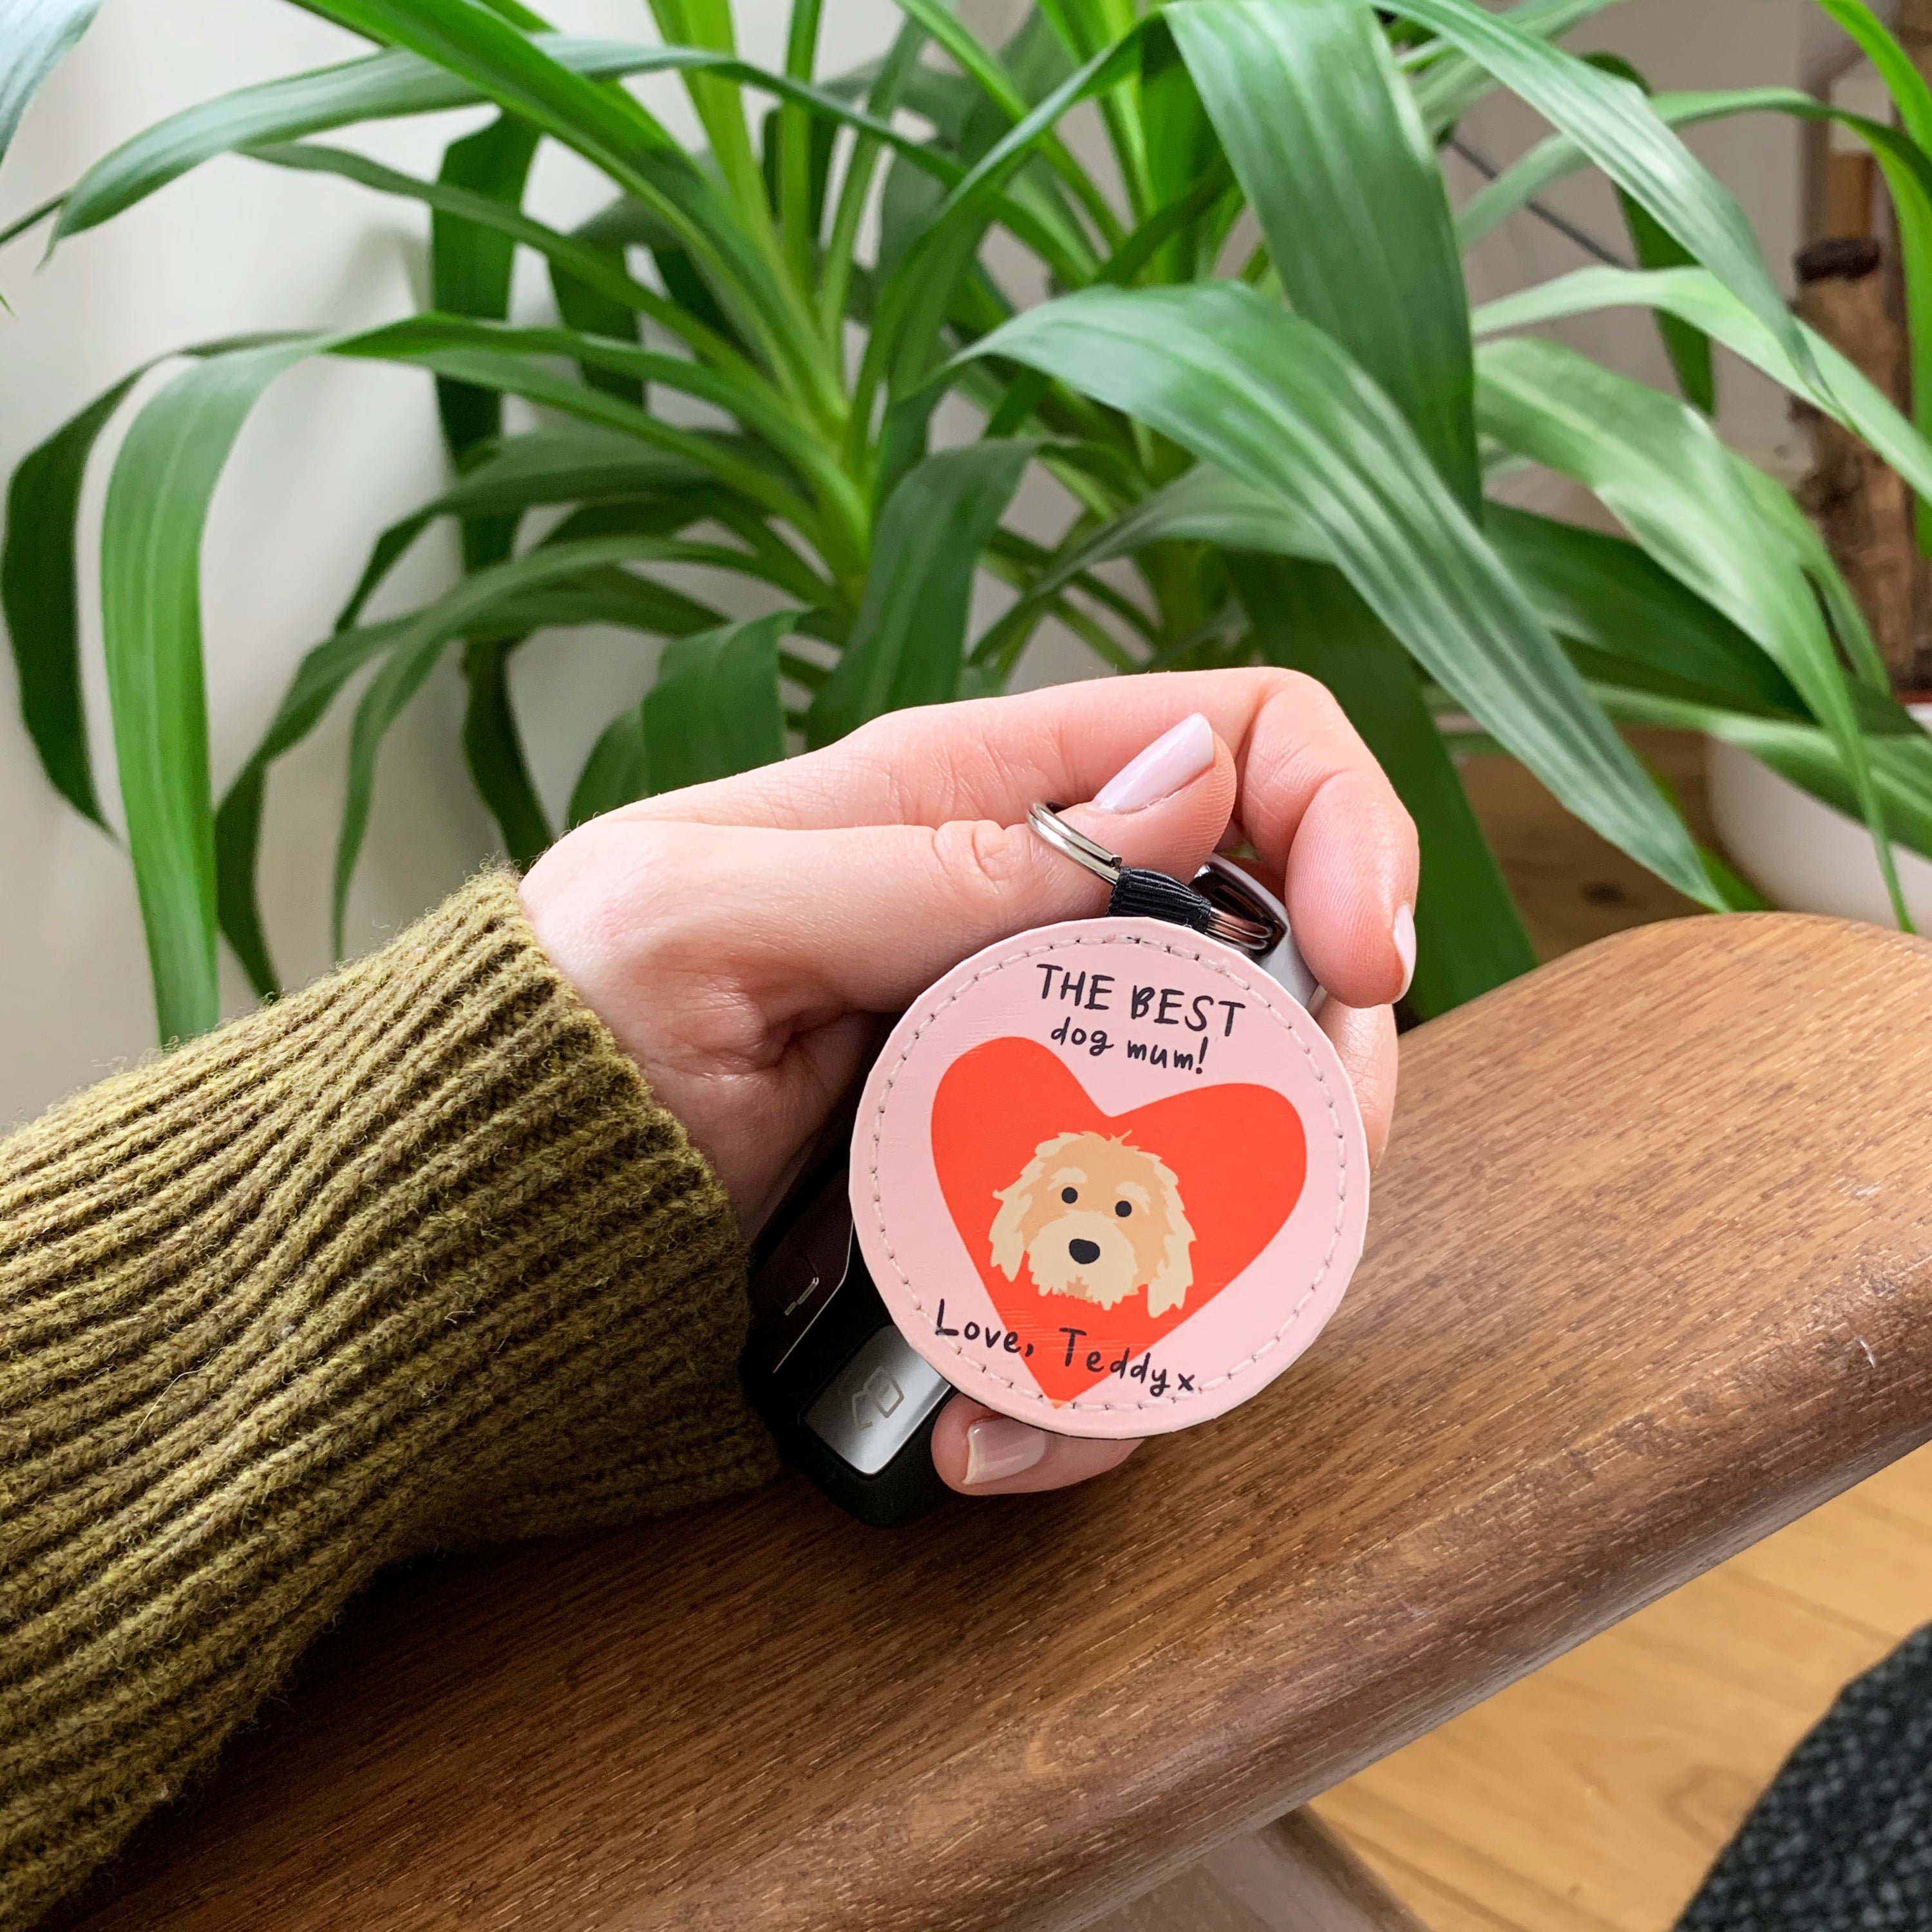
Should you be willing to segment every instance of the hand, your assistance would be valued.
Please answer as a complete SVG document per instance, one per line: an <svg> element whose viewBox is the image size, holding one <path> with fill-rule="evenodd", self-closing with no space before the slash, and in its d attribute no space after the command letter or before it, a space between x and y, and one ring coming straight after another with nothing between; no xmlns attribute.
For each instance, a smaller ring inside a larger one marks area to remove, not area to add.
<svg viewBox="0 0 1932 1932"><path fill-rule="evenodd" d="M572 832L530 872L522 894L539 940L710 1160L748 1234L755 1233L800 1168L826 1115L875 1054L892 1018L932 981L977 949L1029 927L1103 912L1106 885L1045 846L1023 822L1030 802L1090 800L1068 819L1130 862L1187 879L1219 845L1246 842L1287 905L1298 946L1330 996L1318 1017L1354 1081L1373 1162L1387 1142L1397 1060L1392 1010L1414 967L1414 827L1373 760L1325 688L1286 670L1244 670L1114 679L889 716L820 752L624 808ZM933 1460L947 1484L976 1495L1056 1487L1114 1467L1135 1445L1052 1436L956 1396L934 1427Z"/></svg>

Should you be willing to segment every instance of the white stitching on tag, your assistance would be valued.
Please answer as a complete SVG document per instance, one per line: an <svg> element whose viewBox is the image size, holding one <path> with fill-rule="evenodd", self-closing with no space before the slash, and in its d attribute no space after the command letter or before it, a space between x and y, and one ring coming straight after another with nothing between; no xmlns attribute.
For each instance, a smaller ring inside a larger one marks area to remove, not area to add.
<svg viewBox="0 0 1932 1932"><path fill-rule="evenodd" d="M1136 946L1190 960L1261 998L1262 1009L1288 1032L1321 1089L1337 1144L1340 1184L1328 1247L1308 1288L1274 1335L1226 1371L1201 1384L1194 1396L1222 1385L1256 1364L1283 1341L1313 1298L1329 1270L1345 1226L1350 1180L1347 1137L1326 1076L1292 1018L1279 1012L1257 985L1217 960L1184 946L1150 940L1136 934L1115 933L1061 938L988 963L925 1016L906 1041L889 1072L869 1124L869 1162L874 1229L912 1306L922 1316L929 1316L892 1247L885 1226L878 1169L882 1120L900 1069L924 1033L947 1009L983 980L1036 956L1074 945ZM951 1352L980 1376L998 1382L1022 1398L1051 1408L1055 1406L1037 1388L1024 1387L953 1344ZM1091 1402L1080 1396L1058 1407L1091 1413L1172 1406L1182 1398L1178 1394L1127 1402Z"/></svg>

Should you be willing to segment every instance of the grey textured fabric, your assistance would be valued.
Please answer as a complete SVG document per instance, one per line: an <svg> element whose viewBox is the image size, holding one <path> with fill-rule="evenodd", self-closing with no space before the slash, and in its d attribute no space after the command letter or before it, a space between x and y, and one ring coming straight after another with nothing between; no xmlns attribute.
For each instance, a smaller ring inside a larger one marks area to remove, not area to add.
<svg viewBox="0 0 1932 1932"><path fill-rule="evenodd" d="M1794 1750L1716 1864L1678 1924L1678 1932L1932 1932L1932 1626L1926 1627L1843 1692L1825 1718Z"/></svg>

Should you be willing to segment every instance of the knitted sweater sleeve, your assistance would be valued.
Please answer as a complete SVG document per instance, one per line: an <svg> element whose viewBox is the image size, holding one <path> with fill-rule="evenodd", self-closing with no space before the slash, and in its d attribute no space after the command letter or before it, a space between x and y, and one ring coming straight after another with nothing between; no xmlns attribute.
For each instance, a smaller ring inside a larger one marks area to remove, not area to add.
<svg viewBox="0 0 1932 1932"><path fill-rule="evenodd" d="M776 1458L738 1393L734 1368L746 1318L741 1246L728 1203L698 1154L536 945L508 877L485 876L370 959L66 1103L0 1146L0 1928L28 1926L198 1770L375 1569L406 1553L609 1525L721 1496L770 1475Z"/></svg>

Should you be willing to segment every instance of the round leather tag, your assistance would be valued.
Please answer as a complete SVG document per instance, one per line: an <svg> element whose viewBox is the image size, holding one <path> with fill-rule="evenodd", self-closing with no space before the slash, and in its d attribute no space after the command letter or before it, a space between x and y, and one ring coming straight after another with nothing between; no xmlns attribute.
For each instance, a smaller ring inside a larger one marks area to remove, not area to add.
<svg viewBox="0 0 1932 1932"><path fill-rule="evenodd" d="M1173 1430L1220 1414L1263 1388L1309 1346L1338 1304L1361 1250L1369 1199L1366 1138L1348 1078L1330 1042L1303 1008L1252 960L1215 940L1154 920L1105 918L1037 928L984 950L926 990L896 1026L868 1079L854 1134L850 1183L857 1240L886 1306L910 1344L956 1388L998 1411L1062 1434L1119 1438Z"/></svg>

